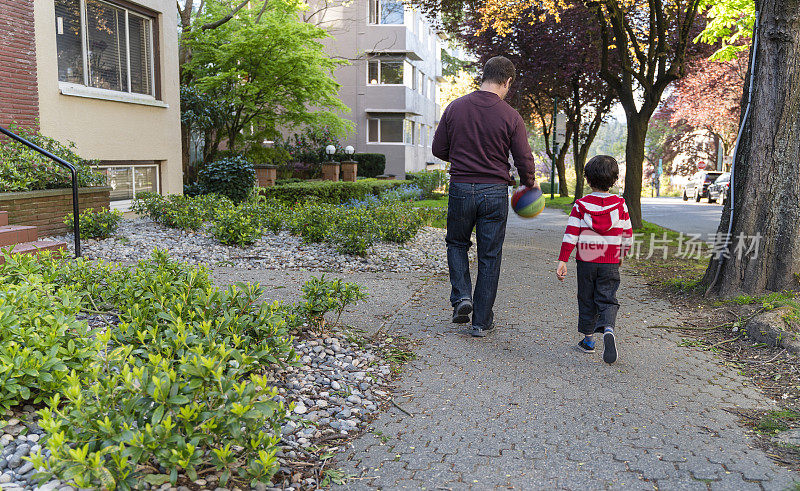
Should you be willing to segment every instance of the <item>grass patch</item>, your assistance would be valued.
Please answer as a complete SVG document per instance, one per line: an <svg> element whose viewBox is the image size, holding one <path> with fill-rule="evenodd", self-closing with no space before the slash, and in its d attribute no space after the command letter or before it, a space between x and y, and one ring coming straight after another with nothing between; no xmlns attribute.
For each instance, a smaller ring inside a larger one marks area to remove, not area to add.
<svg viewBox="0 0 800 491"><path fill-rule="evenodd" d="M774 435L791 428L793 422L800 421L800 412L789 410L778 410L769 412L762 417L755 425L755 430L761 434Z"/></svg>
<svg viewBox="0 0 800 491"><path fill-rule="evenodd" d="M440 208L446 208L448 204L448 200L447 195L443 197L438 199L433 199L416 201L412 204L417 207Z"/></svg>
<svg viewBox="0 0 800 491"><path fill-rule="evenodd" d="M446 212L448 204L448 196L444 196L438 199L421 200L413 203L414 207L426 209L428 211L427 215L430 226L437 228L446 229Z"/></svg>
<svg viewBox="0 0 800 491"><path fill-rule="evenodd" d="M545 201L545 206L548 208L559 209L569 214L573 206L574 201L574 197L569 196L565 197L557 196L552 199L545 193L546 198Z"/></svg>

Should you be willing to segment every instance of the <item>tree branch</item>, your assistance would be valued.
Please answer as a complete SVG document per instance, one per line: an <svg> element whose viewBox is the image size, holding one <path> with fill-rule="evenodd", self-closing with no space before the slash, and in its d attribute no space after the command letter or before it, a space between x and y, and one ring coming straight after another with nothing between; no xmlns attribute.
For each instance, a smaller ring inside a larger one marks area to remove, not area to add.
<svg viewBox="0 0 800 491"><path fill-rule="evenodd" d="M238 6L227 15L220 19L216 21L209 23L205 24L201 26L201 30L206 30L215 29L226 23L232 19L235 15L237 13L248 4L250 0L243 0Z"/></svg>

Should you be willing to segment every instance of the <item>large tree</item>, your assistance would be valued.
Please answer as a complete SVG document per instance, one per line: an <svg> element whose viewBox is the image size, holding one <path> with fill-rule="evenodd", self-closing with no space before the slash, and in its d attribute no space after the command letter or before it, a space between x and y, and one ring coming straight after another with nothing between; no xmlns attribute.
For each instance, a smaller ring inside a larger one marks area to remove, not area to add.
<svg viewBox="0 0 800 491"><path fill-rule="evenodd" d="M800 0L756 0L754 5L760 20L755 33L758 40L751 47L752 72L747 76L742 105L746 105L752 90L752 102L749 109L743 108L744 124L734 164L732 199L726 201L719 233L725 236L731 231L730 241L710 263L704 281L710 294L729 296L740 292L757 293L797 287L800 268L800 158ZM720 0L715 7L735 18L745 18L744 11L738 13L725 10L734 7Z"/></svg>
<svg viewBox="0 0 800 491"><path fill-rule="evenodd" d="M545 150L552 160L554 152L552 145L552 116L555 98L559 98L559 108L567 114L567 140L559 149L556 159L561 195L568 196L565 162L571 143L576 173L575 198L582 197L584 184L583 169L589 149L600 126L607 115L614 97L608 86L599 76L599 49L596 43L598 32L593 28L594 14L577 2L555 15L542 8L532 7L520 15L519 22L512 35L505 35L473 19L464 23L459 35L464 45L478 56L480 64L496 54L504 54L516 64L517 79L509 99L531 125L539 128L545 136Z"/></svg>
<svg viewBox="0 0 800 491"><path fill-rule="evenodd" d="M651 117L657 109L668 86L683 76L692 40L698 33L696 22L701 0L583 0L582 3L594 13L600 33L600 76L611 88L625 111L627 124L625 197L634 227L641 228L641 195L646 135ZM483 22L501 32L512 32L518 28L520 17L530 5L543 5L556 12L565 7L565 0L526 0L519 2L508 2L504 0L486 0L481 10Z"/></svg>
<svg viewBox="0 0 800 491"><path fill-rule="evenodd" d="M253 0L233 15L229 2L209 1L194 15L193 22L198 26L183 34L182 42L190 55L183 65L184 87L192 88L215 106L210 122L215 126L206 136L204 157L211 160L223 144L232 149L239 147L247 136L262 134L277 136L279 128L287 126L327 127L340 134L350 127L338 114L348 110L337 97L339 86L333 78L333 70L343 62L332 59L325 54L321 40L328 36L323 29L301 20L299 16L303 3L292 0Z"/></svg>

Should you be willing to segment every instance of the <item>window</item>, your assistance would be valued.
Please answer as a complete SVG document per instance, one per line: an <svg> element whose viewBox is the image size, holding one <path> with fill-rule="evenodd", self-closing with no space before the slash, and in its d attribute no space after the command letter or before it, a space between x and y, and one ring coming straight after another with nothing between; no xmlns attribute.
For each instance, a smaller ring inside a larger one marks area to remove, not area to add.
<svg viewBox="0 0 800 491"><path fill-rule="evenodd" d="M55 0L58 68L59 81L121 92L127 92L155 96L155 89L153 41L154 19L128 9L100 0Z"/></svg>
<svg viewBox="0 0 800 491"><path fill-rule="evenodd" d="M400 0L369 0L369 22L372 24L404 24L404 3Z"/></svg>
<svg viewBox="0 0 800 491"><path fill-rule="evenodd" d="M109 195L110 201L123 201L133 199L137 193L145 191L159 193L159 170L157 164L152 164L138 165L126 164L100 165L97 171L107 176L109 185L112 189Z"/></svg>
<svg viewBox="0 0 800 491"><path fill-rule="evenodd" d="M404 60L399 60L376 59L368 61L368 83L372 85L382 84L401 85L404 83Z"/></svg>
<svg viewBox="0 0 800 491"><path fill-rule="evenodd" d="M407 144L414 144L414 137L415 123L408 120L404 120L403 123L404 123L403 127L404 131L404 142Z"/></svg>
<svg viewBox="0 0 800 491"><path fill-rule="evenodd" d="M406 121L400 118L372 118L368 120L368 143L404 143L404 130Z"/></svg>
<svg viewBox="0 0 800 491"><path fill-rule="evenodd" d="M425 83L426 76L420 71L418 71L418 77L417 88L420 93L424 95Z"/></svg>

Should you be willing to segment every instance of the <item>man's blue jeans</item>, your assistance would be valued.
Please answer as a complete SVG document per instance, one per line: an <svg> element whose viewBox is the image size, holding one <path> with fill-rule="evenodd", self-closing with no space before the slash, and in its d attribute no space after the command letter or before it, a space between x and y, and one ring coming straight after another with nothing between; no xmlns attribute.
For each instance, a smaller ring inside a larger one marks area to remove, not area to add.
<svg viewBox="0 0 800 491"><path fill-rule="evenodd" d="M493 307L496 297L500 272L502 249L505 236L508 213L508 186L504 184L484 184L450 183L446 242L450 279L452 288L450 301L453 306L465 299L471 299L473 303L472 324L474 328L489 329L493 321ZM468 251L471 246L471 235L474 228L476 232L478 259L478 273L473 296L469 265Z"/></svg>

